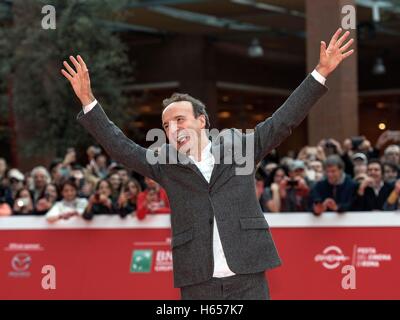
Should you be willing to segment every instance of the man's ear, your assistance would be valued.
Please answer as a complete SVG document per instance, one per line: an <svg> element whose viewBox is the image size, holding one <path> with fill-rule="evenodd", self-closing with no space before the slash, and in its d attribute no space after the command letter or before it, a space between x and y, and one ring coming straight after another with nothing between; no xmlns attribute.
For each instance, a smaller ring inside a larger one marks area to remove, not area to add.
<svg viewBox="0 0 400 320"><path fill-rule="evenodd" d="M198 118L201 122L201 129L205 129L206 125L206 120L204 115L200 115L199 117L198 115Z"/></svg>

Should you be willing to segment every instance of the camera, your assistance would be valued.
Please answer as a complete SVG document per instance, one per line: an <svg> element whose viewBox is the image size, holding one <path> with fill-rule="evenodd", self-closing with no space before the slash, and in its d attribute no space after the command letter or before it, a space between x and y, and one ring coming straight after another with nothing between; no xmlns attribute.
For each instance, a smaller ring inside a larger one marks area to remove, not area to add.
<svg viewBox="0 0 400 320"><path fill-rule="evenodd" d="M358 150L360 146L363 142L364 141L364 137L360 136L356 136L351 138L352 148L354 150Z"/></svg>
<svg viewBox="0 0 400 320"><path fill-rule="evenodd" d="M290 179L292 180L288 180L288 183L287 181L288 186L293 187L297 187L298 185L298 180L296 180Z"/></svg>
<svg viewBox="0 0 400 320"><path fill-rule="evenodd" d="M29 199L27 198L21 198L17 200L17 206L21 208L24 207L26 207L29 203Z"/></svg>

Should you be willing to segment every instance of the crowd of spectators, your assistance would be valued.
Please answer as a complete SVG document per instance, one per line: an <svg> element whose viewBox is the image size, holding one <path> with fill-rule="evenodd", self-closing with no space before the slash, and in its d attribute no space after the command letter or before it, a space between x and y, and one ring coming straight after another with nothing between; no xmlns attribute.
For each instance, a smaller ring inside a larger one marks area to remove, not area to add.
<svg viewBox="0 0 400 320"><path fill-rule="evenodd" d="M255 177L255 190L263 212L311 212L318 216L327 211L339 212L397 210L400 206L400 181L399 176L400 154L400 131L385 131L374 146L364 137L354 137L346 140L341 144L333 139L324 139L315 146L305 146L296 155L280 157L274 152L267 156L258 166ZM4 158L0 158L0 216L17 215L43 215L51 222L76 216L89 220L100 214L116 214L122 217L132 215L141 220L152 214L169 214L170 206L166 192L157 182L137 174L112 161L97 146L90 146L86 151L86 161L84 165L78 163L76 153L73 148L68 149L63 159L54 159L48 168L41 166L35 167L29 172L23 173L16 168L9 168Z"/></svg>
<svg viewBox="0 0 400 320"><path fill-rule="evenodd" d="M68 219L74 216L79 216L89 221L96 215L102 214L119 215L123 217L130 215L137 216L138 219L143 219L148 215L166 213L170 212L169 203L164 189L156 182L150 179L139 176L120 165L110 161L100 148L91 145L86 151L86 165L78 164L76 152L73 148L68 149L63 159L54 159L48 168L39 165L29 172L23 173L18 168L9 168L5 158L0 158L0 216L19 215L44 215L48 221L52 222L62 219Z"/></svg>
<svg viewBox="0 0 400 320"><path fill-rule="evenodd" d="M264 159L258 169L256 176L256 188L261 207L266 212L301 212L308 211L318 215L328 211L341 212L358 211L372 211L397 210L400 200L400 183L399 176L400 154L400 132L388 130L382 133L374 147L364 136L360 136L347 139L342 144L333 139L323 139L315 146L306 146L294 157L284 157L280 158L273 154Z"/></svg>

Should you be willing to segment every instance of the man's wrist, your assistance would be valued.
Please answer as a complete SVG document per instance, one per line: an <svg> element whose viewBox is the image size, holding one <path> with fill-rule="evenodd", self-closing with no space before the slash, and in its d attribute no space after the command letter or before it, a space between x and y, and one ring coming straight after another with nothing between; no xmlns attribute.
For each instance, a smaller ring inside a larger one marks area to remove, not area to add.
<svg viewBox="0 0 400 320"><path fill-rule="evenodd" d="M93 94L89 94L91 95L85 96L80 99L82 106L86 106L90 104L94 101L95 101L95 96L94 98Z"/></svg>
<svg viewBox="0 0 400 320"><path fill-rule="evenodd" d="M330 72L328 69L318 64L316 68L315 69L317 72L325 78L327 78L329 76Z"/></svg>

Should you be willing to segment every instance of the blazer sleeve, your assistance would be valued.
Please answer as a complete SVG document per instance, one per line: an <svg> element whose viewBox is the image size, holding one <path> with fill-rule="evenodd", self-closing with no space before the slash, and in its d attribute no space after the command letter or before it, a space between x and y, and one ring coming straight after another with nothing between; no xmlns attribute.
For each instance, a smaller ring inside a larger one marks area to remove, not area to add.
<svg viewBox="0 0 400 320"><path fill-rule="evenodd" d="M98 102L91 111L84 113L83 110L77 115L77 120L104 148L111 158L144 176L146 176L162 184L160 170L160 164L150 164L145 156L154 151L147 149L140 146L125 136L123 132L108 118L100 104Z"/></svg>
<svg viewBox="0 0 400 320"><path fill-rule="evenodd" d="M310 111L312 106L328 91L328 88L319 82L310 74L295 90L288 98L280 108L273 113L273 115L257 125L253 133L254 135L254 157L255 163L260 162L270 151L276 147L289 136L290 136L294 128L295 128L303 121Z"/></svg>

